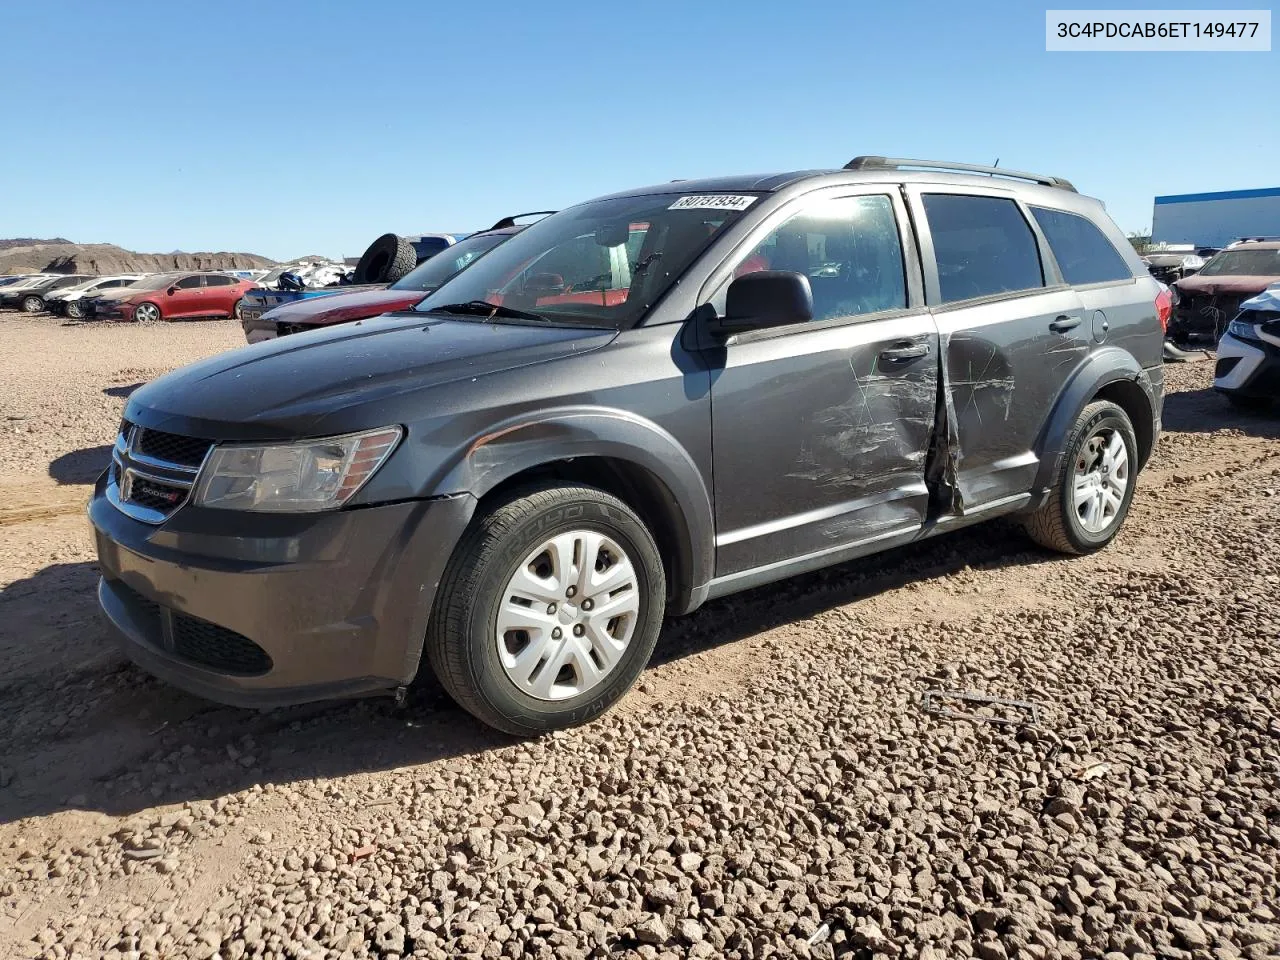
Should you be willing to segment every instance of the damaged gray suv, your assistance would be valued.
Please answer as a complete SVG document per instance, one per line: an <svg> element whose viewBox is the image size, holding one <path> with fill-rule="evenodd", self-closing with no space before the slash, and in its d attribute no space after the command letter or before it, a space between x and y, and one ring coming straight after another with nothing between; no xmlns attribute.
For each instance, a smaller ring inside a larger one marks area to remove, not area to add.
<svg viewBox="0 0 1280 960"><path fill-rule="evenodd" d="M100 602L138 664L177 685L227 704L269 705L372 693L400 693L427 665L457 702L488 724L522 736L590 721L629 689L651 656L664 614L687 614L709 599L1014 513L1038 543L1069 554L1099 550L1117 534L1160 430L1163 332L1170 303L1101 206L1058 178L954 164L861 157L841 169L667 183L589 201L533 224L407 311L246 347L181 369L135 392L90 507L101 565Z"/></svg>

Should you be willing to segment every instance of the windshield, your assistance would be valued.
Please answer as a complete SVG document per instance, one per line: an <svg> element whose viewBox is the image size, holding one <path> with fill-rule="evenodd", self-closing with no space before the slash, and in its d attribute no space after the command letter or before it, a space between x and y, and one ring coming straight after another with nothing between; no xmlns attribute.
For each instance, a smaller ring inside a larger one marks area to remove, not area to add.
<svg viewBox="0 0 1280 960"><path fill-rule="evenodd" d="M586 203L541 220L506 242L422 301L416 310L449 312L445 307L470 305L468 312L481 315L487 302L510 316L521 313L557 323L590 325L621 329L632 327L727 226L737 221L759 195L697 195L663 194L617 198Z"/></svg>
<svg viewBox="0 0 1280 960"><path fill-rule="evenodd" d="M174 275L163 275L163 274L141 279L132 283L128 289L135 290L155 290L165 288L174 282L178 278Z"/></svg>
<svg viewBox="0 0 1280 960"><path fill-rule="evenodd" d="M1265 249L1243 250L1238 249L1219 252L1200 269L1200 276L1219 276L1230 275L1253 276L1280 276L1280 249Z"/></svg>
<svg viewBox="0 0 1280 960"><path fill-rule="evenodd" d="M511 234L489 234L465 239L422 263L390 286L392 290L430 291L436 289L479 257L508 238Z"/></svg>

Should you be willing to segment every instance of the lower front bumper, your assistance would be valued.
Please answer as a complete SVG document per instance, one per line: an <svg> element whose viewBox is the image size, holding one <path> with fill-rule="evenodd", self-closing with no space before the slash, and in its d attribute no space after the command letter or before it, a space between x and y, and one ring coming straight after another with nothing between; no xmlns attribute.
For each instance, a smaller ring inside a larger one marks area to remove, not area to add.
<svg viewBox="0 0 1280 960"><path fill-rule="evenodd" d="M1243 340L1226 332L1218 343L1215 371L1214 388L1220 391L1253 397L1280 398L1280 345L1257 341Z"/></svg>
<svg viewBox="0 0 1280 960"><path fill-rule="evenodd" d="M310 515L245 514L185 507L157 527L125 517L103 497L101 483L88 511L96 533L102 579L99 586L100 605L121 636L128 655L142 667L173 684L208 699L240 706L276 706L385 690L410 682L417 673L431 604L449 555L475 507L471 497L453 497Z"/></svg>

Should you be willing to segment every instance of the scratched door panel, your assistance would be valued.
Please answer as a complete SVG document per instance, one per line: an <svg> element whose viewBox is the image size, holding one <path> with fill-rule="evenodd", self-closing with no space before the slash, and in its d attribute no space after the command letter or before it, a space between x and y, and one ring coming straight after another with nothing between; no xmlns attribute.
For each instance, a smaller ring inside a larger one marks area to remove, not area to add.
<svg viewBox="0 0 1280 960"><path fill-rule="evenodd" d="M1058 394L1090 349L1089 323L1077 292L1059 287L1044 292L971 305L938 308L935 313L943 351L952 426L958 439L957 482L963 511L1030 490L1039 462L1034 445ZM1059 332L1050 327L1064 317L1081 321Z"/></svg>
<svg viewBox="0 0 1280 960"><path fill-rule="evenodd" d="M712 403L718 577L891 533L919 529L929 506L923 469L937 406L938 339L931 315L921 312L792 332L760 331L727 346L722 369L713 372ZM920 356L882 356L891 350Z"/></svg>

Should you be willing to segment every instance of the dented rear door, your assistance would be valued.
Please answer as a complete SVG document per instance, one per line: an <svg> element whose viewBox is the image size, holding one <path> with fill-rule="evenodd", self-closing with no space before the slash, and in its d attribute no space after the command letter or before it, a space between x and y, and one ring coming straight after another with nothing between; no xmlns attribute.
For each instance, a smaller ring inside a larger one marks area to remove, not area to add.
<svg viewBox="0 0 1280 960"><path fill-rule="evenodd" d="M945 463L947 501L943 512L961 515L1014 503L1027 496L1038 470L1037 440L1065 382L1090 350L1090 326L1079 294L1062 283L1026 208L1009 189L923 184L906 188L920 232L925 284L940 335L946 434L938 449Z"/></svg>
<svg viewBox="0 0 1280 960"><path fill-rule="evenodd" d="M738 253L733 275L756 269L791 270L807 275L814 292L815 321L736 335L714 353L711 378L718 577L919 531L928 511L925 463L937 408L938 339L933 319L924 307L917 258L910 240L901 197L889 187L802 198L765 221ZM723 287L713 304L723 308Z"/></svg>

